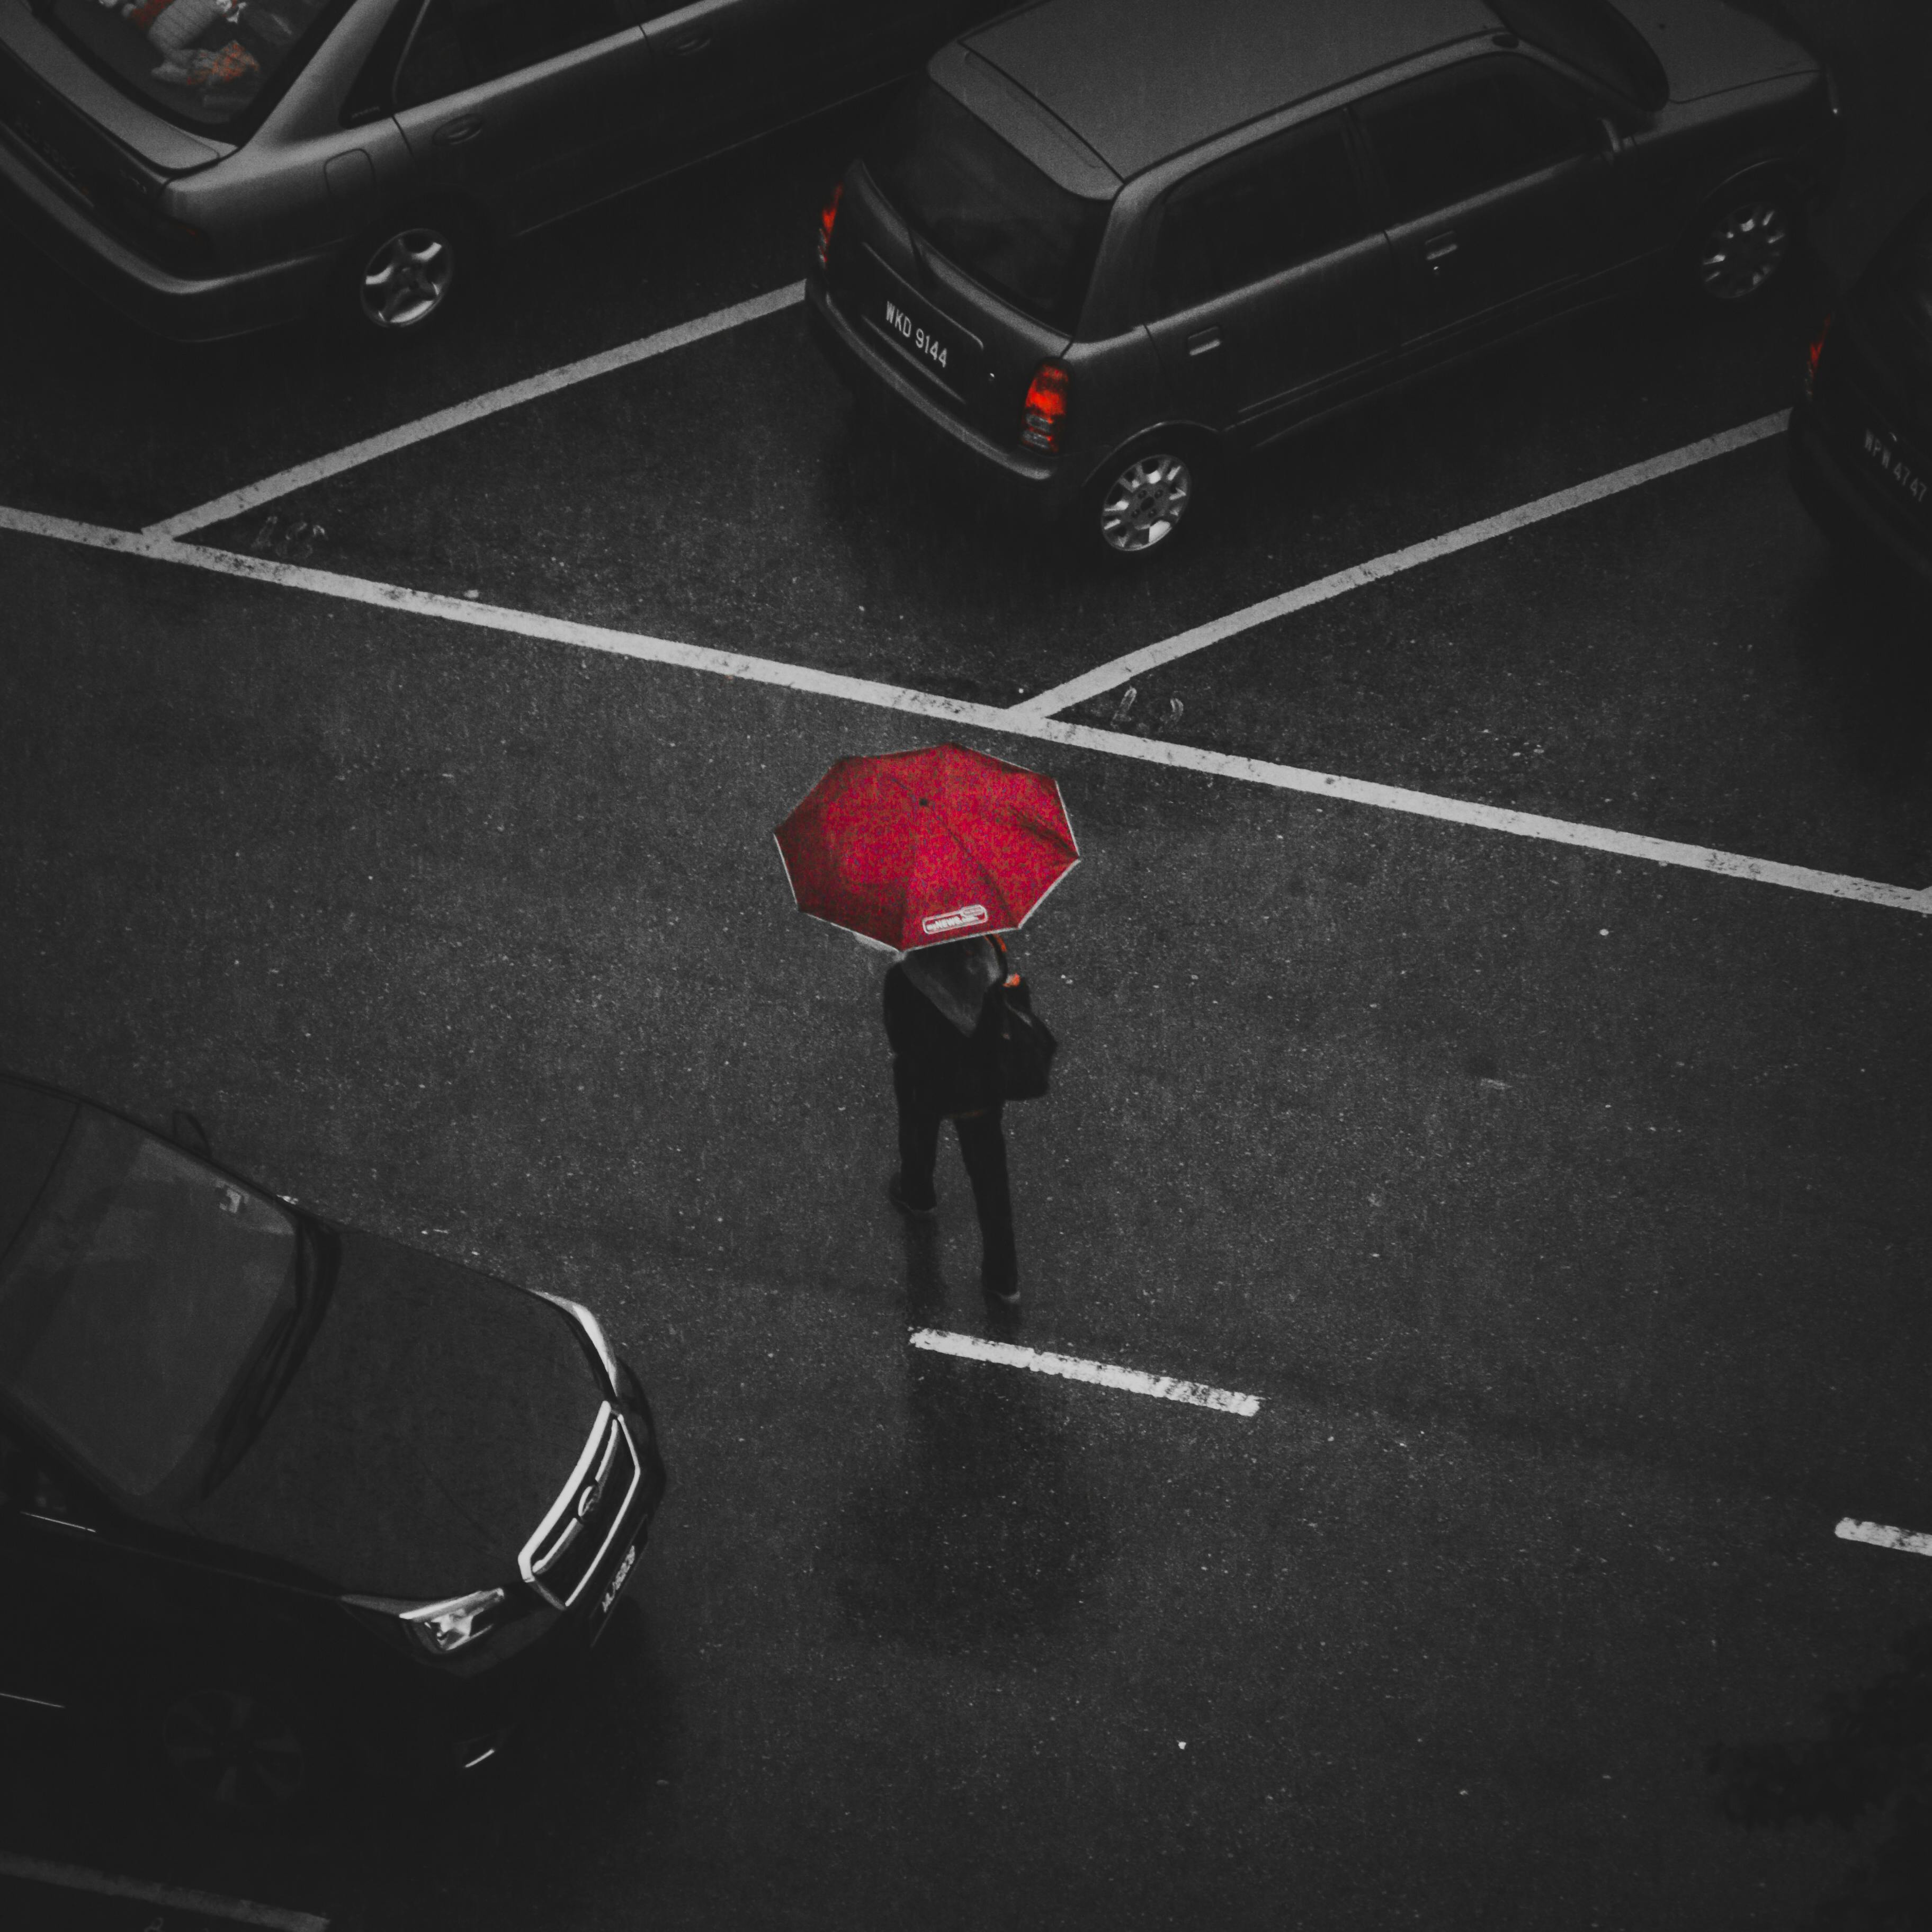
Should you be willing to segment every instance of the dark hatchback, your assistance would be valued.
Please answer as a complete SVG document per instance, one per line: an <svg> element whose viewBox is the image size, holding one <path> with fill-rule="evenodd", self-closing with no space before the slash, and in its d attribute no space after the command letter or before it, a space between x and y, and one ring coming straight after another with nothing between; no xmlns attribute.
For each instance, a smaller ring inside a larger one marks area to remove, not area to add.
<svg viewBox="0 0 1932 1932"><path fill-rule="evenodd" d="M16 1716L110 1727L206 1809L242 1818L283 1814L356 1767L431 1784L489 1760L544 1690L597 1640L633 1568L665 1480L650 1409L635 1373L616 1360L589 1311L312 1216L129 1120L44 1086L0 1077L0 1696Z"/></svg>
<svg viewBox="0 0 1932 1932"><path fill-rule="evenodd" d="M1801 399L1793 413L1789 447L1792 480L1800 496L1826 532L1860 555L1885 559L1908 580L1932 590L1932 199L1921 204L1882 247L1809 351Z"/></svg>
<svg viewBox="0 0 1932 1932"><path fill-rule="evenodd" d="M1843 142L1831 80L1804 48L1718 0L1227 0L1209 10L1144 0L1043 0L944 48L848 172L824 214L808 297L818 340L848 383L999 490L1114 557L1146 554L1181 526L1208 466L1676 267L1686 286L1720 302L1748 298L1769 280L1835 178Z"/></svg>

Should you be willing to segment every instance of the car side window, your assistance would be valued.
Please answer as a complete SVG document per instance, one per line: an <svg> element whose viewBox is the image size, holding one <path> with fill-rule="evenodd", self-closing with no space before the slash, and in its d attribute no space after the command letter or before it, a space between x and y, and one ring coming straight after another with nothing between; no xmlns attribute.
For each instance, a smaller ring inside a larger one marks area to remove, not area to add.
<svg viewBox="0 0 1932 1932"><path fill-rule="evenodd" d="M1164 314L1193 307L1331 251L1360 237L1366 225L1344 128L1338 118L1302 128L1203 170L1170 191L1160 212L1151 288L1156 310Z"/></svg>
<svg viewBox="0 0 1932 1932"><path fill-rule="evenodd" d="M1388 196L1390 222L1400 223L1462 201L1591 149L1592 126L1579 105L1566 98L1556 82L1522 61L1493 58L1474 62L1448 76L1431 76L1362 102L1357 110L1368 133Z"/></svg>
<svg viewBox="0 0 1932 1932"><path fill-rule="evenodd" d="M398 106L415 106L477 86L616 33L627 23L622 0L430 0L398 76L395 92Z"/></svg>

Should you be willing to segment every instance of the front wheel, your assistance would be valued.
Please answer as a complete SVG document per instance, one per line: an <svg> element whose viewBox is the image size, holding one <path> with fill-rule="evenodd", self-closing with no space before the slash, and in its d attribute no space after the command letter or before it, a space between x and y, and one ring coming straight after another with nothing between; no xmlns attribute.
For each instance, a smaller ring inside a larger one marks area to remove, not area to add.
<svg viewBox="0 0 1932 1932"><path fill-rule="evenodd" d="M1083 546L1118 564L1134 562L1172 543L1198 503L1204 464L1198 451L1170 439L1154 436L1112 459L1090 483L1076 510L1078 522L1075 534Z"/></svg>
<svg viewBox="0 0 1932 1932"><path fill-rule="evenodd" d="M1696 286L1706 298L1726 304L1750 299L1768 285L1787 261L1795 245L1799 225L1796 204L1786 191L1774 184L1760 183L1735 190L1708 207L1695 232L1690 268Z"/></svg>
<svg viewBox="0 0 1932 1932"><path fill-rule="evenodd" d="M152 1738L164 1780L176 1798L205 1820L244 1828L278 1825L308 1810L334 1780L338 1769L334 1741L301 1699L275 1690L223 1678L178 1686L154 1712Z"/></svg>

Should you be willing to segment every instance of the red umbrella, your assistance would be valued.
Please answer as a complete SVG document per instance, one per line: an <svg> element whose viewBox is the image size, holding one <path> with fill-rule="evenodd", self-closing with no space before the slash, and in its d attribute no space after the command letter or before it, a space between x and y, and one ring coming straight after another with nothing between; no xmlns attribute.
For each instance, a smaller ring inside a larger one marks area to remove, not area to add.
<svg viewBox="0 0 1932 1932"><path fill-rule="evenodd" d="M800 908L892 950L908 951L970 934L1018 928L1078 860L1078 847L1054 779L954 744L837 762L774 833Z"/></svg>

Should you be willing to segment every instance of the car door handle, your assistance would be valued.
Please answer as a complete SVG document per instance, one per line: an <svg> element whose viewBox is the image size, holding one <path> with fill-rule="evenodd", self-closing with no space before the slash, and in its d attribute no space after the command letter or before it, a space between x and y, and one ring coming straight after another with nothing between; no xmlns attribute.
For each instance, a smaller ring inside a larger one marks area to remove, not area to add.
<svg viewBox="0 0 1932 1932"><path fill-rule="evenodd" d="M711 46L713 38L712 32L708 27L668 43L668 51L675 56L688 57L704 50Z"/></svg>
<svg viewBox="0 0 1932 1932"><path fill-rule="evenodd" d="M1196 332L1186 338L1186 346L1190 356L1200 356L1213 351L1220 346L1221 338L1218 328L1210 328Z"/></svg>
<svg viewBox="0 0 1932 1932"><path fill-rule="evenodd" d="M1438 266L1457 252L1458 244L1453 232L1430 238L1424 242L1424 260L1432 266Z"/></svg>
<svg viewBox="0 0 1932 1932"><path fill-rule="evenodd" d="M435 131L433 139L437 145L452 146L460 145L472 139L483 130L485 123L482 116L470 115L445 124Z"/></svg>

